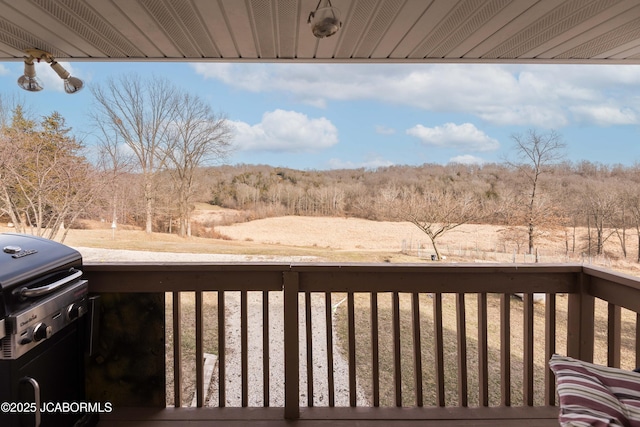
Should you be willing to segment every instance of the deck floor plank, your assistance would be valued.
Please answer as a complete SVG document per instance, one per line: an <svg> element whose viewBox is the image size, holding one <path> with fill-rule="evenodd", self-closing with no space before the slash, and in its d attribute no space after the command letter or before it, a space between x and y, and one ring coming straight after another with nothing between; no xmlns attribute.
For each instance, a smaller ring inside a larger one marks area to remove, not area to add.
<svg viewBox="0 0 640 427"><path fill-rule="evenodd" d="M299 420L284 420L283 408L182 408L178 409L168 408L163 410L139 408L130 408L120 409L108 414L102 414L98 427L151 427L188 426L192 427L209 426L238 426L249 425L259 427L279 427L290 426L313 427L341 427L388 426L393 427L434 426L507 426L557 426L558 407L517 408L429 408L425 409L407 408L301 408Z"/></svg>

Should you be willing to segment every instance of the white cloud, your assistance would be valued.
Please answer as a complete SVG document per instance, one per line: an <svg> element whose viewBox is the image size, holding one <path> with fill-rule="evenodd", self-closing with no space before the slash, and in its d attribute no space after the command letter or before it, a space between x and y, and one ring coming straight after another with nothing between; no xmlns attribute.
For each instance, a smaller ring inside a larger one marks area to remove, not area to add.
<svg viewBox="0 0 640 427"><path fill-rule="evenodd" d="M482 158L470 155L462 155L460 156L456 156L449 159L449 163L470 164L482 164L485 162Z"/></svg>
<svg viewBox="0 0 640 427"><path fill-rule="evenodd" d="M239 121L232 121L228 122L235 128L234 143L238 150L250 151L293 152L297 153L304 152L315 152L332 146L338 143L338 132L336 127L325 117L311 119L301 112L278 110L264 113L261 123L252 125Z"/></svg>
<svg viewBox="0 0 640 427"><path fill-rule="evenodd" d="M282 92L308 104L324 108L330 100L372 100L397 105L407 105L430 111L473 114L491 124L533 126L551 129L566 126L572 121L581 122L590 118L579 113L580 107L596 110L605 105L615 113L602 116L603 124L610 118L613 124L619 123L620 117L633 118L634 123L640 123L640 100L633 96L640 81L640 66L570 65L417 64L237 64L199 63L192 65L196 72L206 78L213 78L235 87L254 92Z"/></svg>
<svg viewBox="0 0 640 427"><path fill-rule="evenodd" d="M635 111L629 108L621 108L614 106L598 105L596 106L580 106L572 107L571 110L575 117L581 122L592 123L600 126L623 125L638 124L638 111Z"/></svg>
<svg viewBox="0 0 640 427"><path fill-rule="evenodd" d="M396 130L392 128L381 125L376 125L375 128L375 132L382 135L390 135L395 134Z"/></svg>
<svg viewBox="0 0 640 427"><path fill-rule="evenodd" d="M0 75L5 76L3 75L8 75L10 74L10 70L6 67L4 65L0 64Z"/></svg>
<svg viewBox="0 0 640 427"><path fill-rule="evenodd" d="M454 148L461 151L490 151L497 150L501 144L495 139L490 137L470 123L465 123L458 125L451 123L447 123L443 125L430 128L419 124L407 130L406 133L419 138L423 145L444 148Z"/></svg>

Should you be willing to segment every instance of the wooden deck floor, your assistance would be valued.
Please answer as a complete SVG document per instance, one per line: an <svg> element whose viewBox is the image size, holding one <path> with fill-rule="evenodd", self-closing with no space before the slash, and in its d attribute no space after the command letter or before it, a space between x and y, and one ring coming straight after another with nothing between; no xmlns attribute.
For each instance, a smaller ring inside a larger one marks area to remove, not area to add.
<svg viewBox="0 0 640 427"><path fill-rule="evenodd" d="M513 426L557 426L558 407L521 408L429 408L425 409L409 408L301 408L300 420L284 420L282 408L184 408L178 409L168 408L163 410L135 408L117 409L113 413L101 415L99 427L158 427L181 426L197 427L212 426L236 426L281 427L285 426L318 427L345 427L386 426L394 427L409 426Z"/></svg>

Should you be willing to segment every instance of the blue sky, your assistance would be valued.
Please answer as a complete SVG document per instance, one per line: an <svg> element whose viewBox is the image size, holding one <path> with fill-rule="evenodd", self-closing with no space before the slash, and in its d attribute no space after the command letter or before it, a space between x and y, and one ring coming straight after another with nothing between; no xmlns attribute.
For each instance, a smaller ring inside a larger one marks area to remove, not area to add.
<svg viewBox="0 0 640 427"><path fill-rule="evenodd" d="M535 129L541 132L553 129L560 134L567 145L567 160L629 165L640 162L640 66L590 65L366 64L151 63L132 62L110 63L84 62L62 63L73 75L85 81L86 88L72 96L63 92L61 81L46 64L36 64L36 72L46 88L41 92L29 93L18 88L15 81L22 73L22 62L0 63L0 97L22 100L34 115L43 116L57 110L87 145L92 145L91 123L88 115L93 103L90 86L102 84L109 78L133 73L166 77L180 87L198 94L210 103L214 110L225 115L234 129L234 151L227 163L263 164L300 169L369 168L392 165L501 162L512 153L512 135Z"/></svg>

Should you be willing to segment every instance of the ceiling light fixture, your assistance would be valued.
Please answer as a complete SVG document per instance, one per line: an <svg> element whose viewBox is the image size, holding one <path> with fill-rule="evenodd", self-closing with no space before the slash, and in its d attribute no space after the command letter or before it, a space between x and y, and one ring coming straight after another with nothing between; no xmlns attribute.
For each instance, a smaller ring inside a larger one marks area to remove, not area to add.
<svg viewBox="0 0 640 427"><path fill-rule="evenodd" d="M328 37L336 33L341 28L342 24L340 20L340 13L338 9L332 6L331 0L326 0L323 6L321 7L323 0L319 0L316 10L310 13L308 19L308 23L311 27L312 32L315 37L320 38Z"/></svg>
<svg viewBox="0 0 640 427"><path fill-rule="evenodd" d="M39 91L43 88L40 82L36 77L34 60L40 61L43 60L50 64L53 69L64 82L65 92L71 94L83 89L83 81L75 77L72 77L68 71L60 64L56 61L51 53L37 49L28 49L24 51L28 56L24 57L25 66L24 71L24 75L18 79L18 85L22 88L29 91Z"/></svg>

